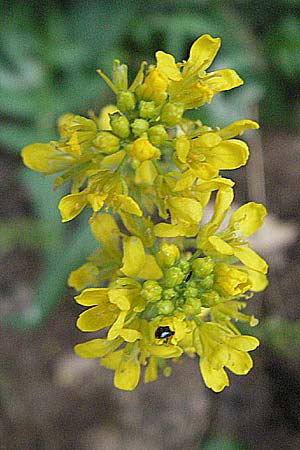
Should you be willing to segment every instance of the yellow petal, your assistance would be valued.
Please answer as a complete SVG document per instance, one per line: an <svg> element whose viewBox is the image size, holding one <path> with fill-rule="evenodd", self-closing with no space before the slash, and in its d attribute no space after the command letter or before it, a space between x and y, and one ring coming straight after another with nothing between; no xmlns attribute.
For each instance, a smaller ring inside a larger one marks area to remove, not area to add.
<svg viewBox="0 0 300 450"><path fill-rule="evenodd" d="M80 267L70 273L68 280L68 285L78 291L79 291L89 285L97 285L98 281L99 270L97 268L93 263L85 263Z"/></svg>
<svg viewBox="0 0 300 450"><path fill-rule="evenodd" d="M202 215L202 208L201 204L197 201L193 199L182 197L174 197L169 199L168 203L172 218L172 219L176 221L181 220L181 221L199 223L201 219Z"/></svg>
<svg viewBox="0 0 300 450"><path fill-rule="evenodd" d="M248 373L253 366L253 362L249 354L232 348L230 350L230 357L226 364L226 367L231 370L231 371L237 375L244 375Z"/></svg>
<svg viewBox="0 0 300 450"><path fill-rule="evenodd" d="M160 223L154 226L154 232L155 236L160 237L164 237L166 238L182 236L190 237L194 237L197 233L199 227L198 224L192 224L185 222L181 222L178 224L174 224Z"/></svg>
<svg viewBox="0 0 300 450"><path fill-rule="evenodd" d="M177 81L181 80L182 77L180 72L176 64L174 57L170 54L166 53L162 51L157 51L155 54L157 62L157 66L158 70L168 77L170 80Z"/></svg>
<svg viewBox="0 0 300 450"><path fill-rule="evenodd" d="M144 248L142 242L138 237L132 236L133 237L124 238L123 241L123 260L122 258L123 265L121 268L122 272L129 277L133 277L137 276L139 272L140 272L144 265L145 259L145 255Z"/></svg>
<svg viewBox="0 0 300 450"><path fill-rule="evenodd" d="M119 389L131 391L135 389L139 381L140 375L140 363L136 359L129 361L125 361L121 360L119 367L116 369L114 379L114 385Z"/></svg>
<svg viewBox="0 0 300 450"><path fill-rule="evenodd" d="M127 329L123 328L120 332L120 336L127 342L134 342L142 337L141 333L139 331L132 329Z"/></svg>
<svg viewBox="0 0 300 450"><path fill-rule="evenodd" d="M119 111L115 105L108 105L101 109L98 121L99 125L99 128L102 130L109 130L111 129L110 122L110 114L112 114Z"/></svg>
<svg viewBox="0 0 300 450"><path fill-rule="evenodd" d="M158 265L154 256L146 254L145 256L145 260L144 265L141 270L136 277L141 278L148 280L157 280L163 277L163 273Z"/></svg>
<svg viewBox="0 0 300 450"><path fill-rule="evenodd" d="M122 194L118 194L120 195L116 195L117 203L119 204L119 208L124 211L130 214L133 214L141 217L143 214L138 204L132 198Z"/></svg>
<svg viewBox="0 0 300 450"><path fill-rule="evenodd" d="M24 164L31 169L37 171L42 172L48 174L52 174L66 169L73 165L75 161L71 156L63 153L55 148L55 145L52 143L34 143L23 148L21 154Z"/></svg>
<svg viewBox="0 0 300 450"><path fill-rule="evenodd" d="M247 269L248 276L252 284L251 290L254 292L258 292L262 291L267 287L268 283L268 281L266 275L260 272L247 268L246 271Z"/></svg>
<svg viewBox="0 0 300 450"><path fill-rule="evenodd" d="M107 335L107 339L109 340L113 340L119 336L124 324L125 319L127 315L127 311L122 311L119 315L117 319L113 324L109 330Z"/></svg>
<svg viewBox="0 0 300 450"><path fill-rule="evenodd" d="M197 39L192 45L190 51L189 58L188 62L191 62L196 65L197 69L198 70L202 69L203 70L207 69L211 64L215 57L220 47L221 43L220 38L214 38L207 34L204 34Z"/></svg>
<svg viewBox="0 0 300 450"><path fill-rule="evenodd" d="M128 289L116 288L110 288L109 287L108 292L109 301L117 306L120 310L127 311L130 309L130 304L128 296Z"/></svg>
<svg viewBox="0 0 300 450"><path fill-rule="evenodd" d="M264 218L266 214L266 208L261 204L250 202L243 205L234 212L231 216L229 222L229 226L232 226L241 231L242 235L245 237L252 235L263 223Z"/></svg>
<svg viewBox="0 0 300 450"><path fill-rule="evenodd" d="M123 356L124 350L122 349L108 354L101 359L100 364L102 366L112 370L116 370L119 366L121 362ZM112 343L114 342L112 341L111 341Z"/></svg>
<svg viewBox="0 0 300 450"><path fill-rule="evenodd" d="M104 248L109 248L112 246L115 250L119 245L119 236L120 232L117 224L114 218L109 214L102 213L98 213L93 219L90 224L92 233L95 238Z"/></svg>
<svg viewBox="0 0 300 450"><path fill-rule="evenodd" d="M251 269L255 270L264 274L266 274L268 270L268 266L264 259L262 258L255 252L251 249L247 247L236 247L234 250L234 255L244 264Z"/></svg>
<svg viewBox="0 0 300 450"><path fill-rule="evenodd" d="M235 336L231 337L228 343L229 346L241 351L246 352L248 352L256 349L259 345L259 340L256 338L252 336L242 335L238 335L240 336Z"/></svg>
<svg viewBox="0 0 300 450"><path fill-rule="evenodd" d="M100 211L103 206L108 194L98 194L92 193L87 195L87 200L94 212Z"/></svg>
<svg viewBox="0 0 300 450"><path fill-rule="evenodd" d="M152 161L147 160L142 162L140 166L136 169L135 174L135 178L134 180L136 185L152 185L156 177L157 173L157 172L152 162Z"/></svg>
<svg viewBox="0 0 300 450"><path fill-rule="evenodd" d="M223 368L219 369L215 369L211 366L206 358L200 358L200 368L203 379L206 386L210 388L215 392L220 392L227 386L229 386L229 382L227 374Z"/></svg>
<svg viewBox="0 0 300 450"><path fill-rule="evenodd" d="M108 310L104 304L100 306L92 307L80 314L77 320L76 324L78 328L82 331L90 332L97 331L103 328L110 326L114 321L116 317L116 312Z"/></svg>
<svg viewBox="0 0 300 450"><path fill-rule="evenodd" d="M242 119L234 122L230 124L224 128L216 132L224 139L230 139L238 135L242 135L246 130L253 129L257 129L259 128L259 124L251 120Z"/></svg>
<svg viewBox="0 0 300 450"><path fill-rule="evenodd" d="M62 222L66 222L71 220L77 216L83 210L87 203L87 195L82 192L81 193L71 194L64 196L60 201L58 207L62 218Z"/></svg>
<svg viewBox="0 0 300 450"><path fill-rule="evenodd" d="M205 82L209 87L215 93L223 91L230 90L243 84L244 82L234 70L230 69L222 69L214 72L209 72L209 76L205 77Z"/></svg>
<svg viewBox="0 0 300 450"><path fill-rule="evenodd" d="M146 383L151 382L156 380L158 375L157 364L157 362L155 358L154 357L150 357L149 360L149 362L145 370L144 375L144 382Z"/></svg>
<svg viewBox="0 0 300 450"><path fill-rule="evenodd" d="M248 146L245 142L238 140L233 139L228 141L224 141L215 147L209 150L203 150L204 155L205 153L207 163L212 165L220 170L235 169L240 167L246 164L249 154Z"/></svg>
<svg viewBox="0 0 300 450"><path fill-rule="evenodd" d="M86 306L92 306L102 304L105 302L108 303L108 293L109 289L107 288L89 288L84 290L81 294L75 297L76 302L79 304Z"/></svg>
<svg viewBox="0 0 300 450"><path fill-rule="evenodd" d="M180 347L168 345L153 345L148 347L149 353L153 356L154 356L166 359L169 358L174 358L179 357L182 353L182 351Z"/></svg>
<svg viewBox="0 0 300 450"><path fill-rule="evenodd" d="M75 353L80 357L88 359L102 357L108 353L112 351L120 345L121 340L114 342L98 338L100 339L94 339L83 343L77 344L74 348Z"/></svg>
<svg viewBox="0 0 300 450"><path fill-rule="evenodd" d="M181 163L186 163L187 157L190 150L190 142L186 136L184 134L176 139L176 147L175 145L176 151L176 155L178 159Z"/></svg>
<svg viewBox="0 0 300 450"><path fill-rule="evenodd" d="M222 255L227 255L229 256L234 254L234 251L232 247L222 239L220 237L216 236L210 236L208 239L209 243L213 246L214 249Z"/></svg>

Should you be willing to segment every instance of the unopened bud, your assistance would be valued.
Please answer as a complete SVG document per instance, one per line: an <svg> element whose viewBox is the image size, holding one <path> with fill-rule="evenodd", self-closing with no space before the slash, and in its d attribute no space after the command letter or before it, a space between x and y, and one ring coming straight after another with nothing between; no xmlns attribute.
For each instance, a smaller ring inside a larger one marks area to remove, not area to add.
<svg viewBox="0 0 300 450"><path fill-rule="evenodd" d="M109 132L105 131L100 131L97 135L93 142L93 143L101 152L106 154L110 154L114 153L119 150L119 138L113 134Z"/></svg>
<svg viewBox="0 0 300 450"><path fill-rule="evenodd" d="M144 282L141 292L142 297L148 302L154 302L160 299L161 298L162 288L157 281L148 280Z"/></svg>
<svg viewBox="0 0 300 450"><path fill-rule="evenodd" d="M166 103L163 107L161 113L161 121L168 126L173 126L179 123L182 118L182 117L184 110L184 106L180 104L170 103Z"/></svg>
<svg viewBox="0 0 300 450"><path fill-rule="evenodd" d="M147 102L142 100L139 104L139 111L140 117L146 119L150 119L154 117L156 113L156 106L154 101Z"/></svg>
<svg viewBox="0 0 300 450"><path fill-rule="evenodd" d="M159 302L158 302L157 306L159 314L166 315L172 314L174 310L174 305L171 300L163 300Z"/></svg>
<svg viewBox="0 0 300 450"><path fill-rule="evenodd" d="M205 307L211 307L215 305L219 302L220 298L218 293L215 291L212 290L201 294L201 296L200 296L202 304Z"/></svg>
<svg viewBox="0 0 300 450"><path fill-rule="evenodd" d="M168 137L168 135L163 125L155 125L149 129L147 134L148 134L150 141L155 145L159 145L163 143Z"/></svg>
<svg viewBox="0 0 300 450"><path fill-rule="evenodd" d="M144 119L138 118L136 119L135 119L131 125L131 128L134 135L138 137L140 136L147 131L149 127L149 122ZM151 142L153 143L152 140Z"/></svg>
<svg viewBox="0 0 300 450"><path fill-rule="evenodd" d="M195 275L201 278L204 278L212 273L214 268L214 264L210 257L205 257L201 258L198 258L193 261L192 266L193 271Z"/></svg>
<svg viewBox="0 0 300 450"><path fill-rule="evenodd" d="M169 244L166 242L162 242L160 246L160 249L157 255L160 262L164 267L169 267L173 266L178 259L180 255L180 251L178 247L174 244Z"/></svg>
<svg viewBox="0 0 300 450"><path fill-rule="evenodd" d="M122 91L118 93L117 98L117 105L120 111L126 113L130 113L135 107L135 97L133 93L129 91Z"/></svg>
<svg viewBox="0 0 300 450"><path fill-rule="evenodd" d="M119 114L120 113L115 113L110 116L110 123L113 133L122 138L125 138L129 136L130 132L130 128L128 119L124 116Z"/></svg>
<svg viewBox="0 0 300 450"><path fill-rule="evenodd" d="M165 275L165 285L170 288L180 284L184 280L185 276L185 275L181 270L179 267L172 267L168 269Z"/></svg>

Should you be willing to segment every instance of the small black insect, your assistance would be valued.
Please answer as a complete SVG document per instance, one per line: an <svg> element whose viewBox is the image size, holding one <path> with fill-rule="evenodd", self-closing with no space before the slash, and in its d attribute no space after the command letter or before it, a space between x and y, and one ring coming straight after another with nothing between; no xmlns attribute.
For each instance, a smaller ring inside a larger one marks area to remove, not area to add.
<svg viewBox="0 0 300 450"><path fill-rule="evenodd" d="M171 329L167 326L161 326L157 328L155 332L155 338L160 339L167 339L175 334L175 332L170 330Z"/></svg>

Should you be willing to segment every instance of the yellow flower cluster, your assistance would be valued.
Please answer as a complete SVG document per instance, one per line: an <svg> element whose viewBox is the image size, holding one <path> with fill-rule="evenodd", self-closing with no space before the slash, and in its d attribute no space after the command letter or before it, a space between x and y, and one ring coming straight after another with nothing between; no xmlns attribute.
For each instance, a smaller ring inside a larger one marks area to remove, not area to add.
<svg viewBox="0 0 300 450"><path fill-rule="evenodd" d="M63 222L72 220L86 207L91 208L90 228L100 247L85 263L70 274L69 285L82 292L74 299L87 308L78 318L77 327L84 332L99 332L99 337L77 345L74 351L83 358L100 358L101 364L114 372L114 384L119 389L132 390L138 385L142 366L145 383L155 380L160 369L167 377L172 370L167 360L176 360L183 354L199 358L199 367L205 384L217 393L229 384L226 368L239 376L248 373L252 366L252 360L248 353L260 344L255 337L242 335L233 322L242 321L254 326L258 320L241 312L252 293L266 288L267 263L249 247L248 238L261 226L266 212L263 205L249 202L231 214L226 226L221 226L233 202L233 181L220 175L220 171L239 168L248 162L248 145L237 137L247 130L259 128L252 120L239 120L219 130L184 117L185 111L209 103L215 94L238 86L244 83L233 69L225 69L207 72L220 46L220 39L205 34L194 41L187 61L176 62L173 56L162 51L156 52L156 65L142 64L132 84L128 87L127 66L115 60L111 79L97 70L116 95L116 104L105 107L97 118L93 113L87 118L69 113L58 119L59 139L46 144L39 143L26 146L22 152L23 161L29 168L48 174L59 173L54 182L57 187L71 179L71 192L60 200L59 207ZM214 212L209 222L201 223L203 208L214 198Z"/></svg>

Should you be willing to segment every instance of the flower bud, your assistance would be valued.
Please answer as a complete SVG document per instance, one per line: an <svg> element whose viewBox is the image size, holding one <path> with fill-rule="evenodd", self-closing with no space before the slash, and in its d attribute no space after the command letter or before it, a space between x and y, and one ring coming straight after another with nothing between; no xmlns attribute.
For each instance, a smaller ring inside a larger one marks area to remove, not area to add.
<svg viewBox="0 0 300 450"><path fill-rule="evenodd" d="M184 106L181 104L170 103L166 103L163 107L161 113L161 120L165 125L169 126L173 126L179 123L182 118L182 117L184 110Z"/></svg>
<svg viewBox="0 0 300 450"><path fill-rule="evenodd" d="M161 264L165 267L170 267L175 264L175 262L179 259L180 253L180 251L178 247L174 244L169 244L166 242L162 242L160 245L160 249L158 252L157 256Z"/></svg>
<svg viewBox="0 0 300 450"><path fill-rule="evenodd" d="M185 258L181 258L177 266L186 274L188 274L190 271L190 264Z"/></svg>
<svg viewBox="0 0 300 450"><path fill-rule="evenodd" d="M161 298L162 288L157 281L148 280L144 282L141 292L142 297L148 302L154 302L160 299Z"/></svg>
<svg viewBox="0 0 300 450"><path fill-rule="evenodd" d="M174 309L174 305L171 300L163 300L157 303L158 313L164 315L168 315L173 313Z"/></svg>
<svg viewBox="0 0 300 450"><path fill-rule="evenodd" d="M139 104L139 111L140 117L146 119L150 119L154 117L156 113L156 106L154 102L154 101L147 102L142 100Z"/></svg>
<svg viewBox="0 0 300 450"><path fill-rule="evenodd" d="M163 143L168 137L168 135L163 125L155 125L148 130L148 133L147 133L152 144L157 145L159 145Z"/></svg>
<svg viewBox="0 0 300 450"><path fill-rule="evenodd" d="M185 313L190 315L199 314L201 311L201 306L202 308L201 300L198 298L190 297L186 299L185 303L182 307Z"/></svg>
<svg viewBox="0 0 300 450"><path fill-rule="evenodd" d="M133 93L129 91L122 91L118 93L117 98L117 105L120 111L125 113L129 113L132 112L135 107L135 97Z"/></svg>
<svg viewBox="0 0 300 450"><path fill-rule="evenodd" d="M198 293L198 289L195 287L187 286L185 290L183 295L184 295L185 298L192 297L197 297Z"/></svg>
<svg viewBox="0 0 300 450"><path fill-rule="evenodd" d="M100 131L97 135L93 142L93 143L101 152L106 154L110 154L114 153L119 150L119 138L113 134L109 132L105 131Z"/></svg>
<svg viewBox="0 0 300 450"><path fill-rule="evenodd" d="M170 288L169 289L165 289L163 292L163 297L165 300L169 300L175 297L176 297L176 293L174 289Z"/></svg>
<svg viewBox="0 0 300 450"><path fill-rule="evenodd" d="M115 113L110 116L110 123L113 133L122 138L125 138L129 136L130 132L130 128L128 119L124 116L119 114L120 113Z"/></svg>
<svg viewBox="0 0 300 450"><path fill-rule="evenodd" d="M201 258L198 258L193 261L192 266L193 271L195 275L201 278L204 278L212 273L214 268L214 264L210 257L205 257Z"/></svg>
<svg viewBox="0 0 300 450"><path fill-rule="evenodd" d="M130 150L130 155L132 158L137 160L141 162L152 159L157 159L160 157L160 153L159 149L155 147L150 143L148 139L144 137L140 137L133 142L131 147Z"/></svg>
<svg viewBox="0 0 300 450"><path fill-rule="evenodd" d="M139 136L147 131L149 127L149 123L144 119L138 118L136 119L135 119L131 125L131 128L134 135L138 137ZM153 143L152 140L151 142Z"/></svg>
<svg viewBox="0 0 300 450"><path fill-rule="evenodd" d="M185 275L181 270L179 267L172 267L168 269L165 275L165 285L170 288L180 284L184 279Z"/></svg>
<svg viewBox="0 0 300 450"><path fill-rule="evenodd" d="M210 290L212 291L208 291L202 294L201 294L200 298L203 306L206 307L211 307L215 305L219 302L220 298L218 293L216 291Z"/></svg>
<svg viewBox="0 0 300 450"><path fill-rule="evenodd" d="M212 275L210 275L200 280L199 285L200 288L206 291L212 288L214 284L214 276Z"/></svg>

